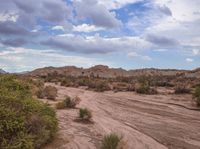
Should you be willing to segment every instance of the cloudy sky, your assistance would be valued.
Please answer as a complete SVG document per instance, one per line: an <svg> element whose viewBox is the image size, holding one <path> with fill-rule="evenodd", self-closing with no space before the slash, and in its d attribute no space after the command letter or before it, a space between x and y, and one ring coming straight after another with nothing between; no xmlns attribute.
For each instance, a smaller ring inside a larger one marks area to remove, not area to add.
<svg viewBox="0 0 200 149"><path fill-rule="evenodd" d="M163 68L193 69L200 66L200 0L0 0L0 68L10 72L15 72L31 70L40 67L74 65L81 67L88 67L99 64L103 64L112 67L121 67L127 69L131 69L148 67Z"/></svg>

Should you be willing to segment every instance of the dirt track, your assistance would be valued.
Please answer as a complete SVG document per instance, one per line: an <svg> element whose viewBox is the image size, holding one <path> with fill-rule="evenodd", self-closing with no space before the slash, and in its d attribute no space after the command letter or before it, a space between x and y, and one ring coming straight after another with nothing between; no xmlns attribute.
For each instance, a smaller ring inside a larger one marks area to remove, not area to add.
<svg viewBox="0 0 200 149"><path fill-rule="evenodd" d="M115 132L123 136L123 138L125 149L179 149L200 149L200 111L190 110L192 103L192 97L189 95L139 95L132 92L123 92L115 93L111 92L98 93L82 89L59 87L61 86L55 86L59 89L58 100L63 99L67 95L72 97L79 96L81 99L81 103L76 107L87 107L92 111L94 124L86 124L74 122L74 120L78 115L78 109L57 110L57 113L59 121L59 131L57 136L52 143L45 147L45 149L94 149L99 148L101 139L102 139L103 135L107 134L111 132ZM49 104L53 104L56 102L52 102Z"/></svg>

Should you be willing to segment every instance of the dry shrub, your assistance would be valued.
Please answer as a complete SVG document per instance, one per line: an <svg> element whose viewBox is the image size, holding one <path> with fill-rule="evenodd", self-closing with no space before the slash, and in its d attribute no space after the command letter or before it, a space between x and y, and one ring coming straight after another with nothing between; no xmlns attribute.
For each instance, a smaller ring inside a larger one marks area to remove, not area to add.
<svg viewBox="0 0 200 149"><path fill-rule="evenodd" d="M173 93L178 94L183 94L190 93L191 90L190 89L185 87L186 86L178 86L175 88L175 92Z"/></svg>
<svg viewBox="0 0 200 149"><path fill-rule="evenodd" d="M68 95L65 100L62 101L57 103L56 106L57 109L74 108L75 108L76 105L80 103L81 99L80 98L76 96L76 97L71 99Z"/></svg>
<svg viewBox="0 0 200 149"><path fill-rule="evenodd" d="M101 92L107 91L110 90L110 87L108 82L103 80L98 80L94 81L90 81L89 85L88 83L88 88L90 89L94 89L94 91Z"/></svg>
<svg viewBox="0 0 200 149"><path fill-rule="evenodd" d="M136 92L140 94L147 94L151 95L156 94L158 93L156 89L157 88L151 87L147 84L140 84L140 85L136 87Z"/></svg>
<svg viewBox="0 0 200 149"><path fill-rule="evenodd" d="M135 86L132 84L120 82L115 83L111 84L113 85L113 90L117 92L118 91L134 91L135 90Z"/></svg>
<svg viewBox="0 0 200 149"><path fill-rule="evenodd" d="M46 98L51 100L55 100L55 99L57 95L57 88L52 86L46 86L44 90L44 93Z"/></svg>
<svg viewBox="0 0 200 149"><path fill-rule="evenodd" d="M45 93L43 88L39 88L37 92L36 93L37 98L43 99L44 97L45 99Z"/></svg>

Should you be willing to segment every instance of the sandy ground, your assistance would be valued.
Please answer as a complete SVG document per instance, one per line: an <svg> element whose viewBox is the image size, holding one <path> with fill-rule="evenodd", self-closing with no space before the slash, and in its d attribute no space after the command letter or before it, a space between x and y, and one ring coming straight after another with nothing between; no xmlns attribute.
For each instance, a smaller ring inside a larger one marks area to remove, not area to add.
<svg viewBox="0 0 200 149"><path fill-rule="evenodd" d="M98 149L100 146L101 140L105 134L108 134L114 132L122 136L125 149L200 149L200 111L194 109L191 95L175 95L171 94L151 95L141 95L131 92L122 92L114 93L111 91L102 93L98 93L82 89L61 87L62 86L55 85L58 89L58 94L57 101L62 100L67 95L73 97L77 96L81 98L81 102L76 109L57 110L57 114L59 121L59 130L55 140L43 149ZM92 111L94 124L87 124L79 123L74 121L78 116L78 107L86 107ZM49 101L53 105L57 102Z"/></svg>

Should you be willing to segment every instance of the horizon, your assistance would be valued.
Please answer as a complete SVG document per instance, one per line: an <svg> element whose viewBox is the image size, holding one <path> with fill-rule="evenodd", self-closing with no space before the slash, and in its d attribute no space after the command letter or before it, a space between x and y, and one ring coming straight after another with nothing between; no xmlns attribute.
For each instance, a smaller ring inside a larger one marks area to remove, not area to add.
<svg viewBox="0 0 200 149"><path fill-rule="evenodd" d="M50 68L52 67L57 69L65 67L73 67L85 69L89 69L93 67L100 66L106 66L110 69L122 69L126 71L139 70L147 69L151 69L166 70L185 71L192 71L200 68L200 67L197 67L193 69L183 69L167 68L161 68L149 67L139 68L131 69L127 69L120 67L110 67L106 65L98 64L96 65L95 65L87 67L81 67L73 65L57 66L58 67L54 66L50 66L40 67L33 69L25 71L18 71L12 72L12 71L10 72L0 68L0 70L2 70L6 72L7 73L16 74L14 73L18 74L27 72L31 72L36 70L39 69Z"/></svg>
<svg viewBox="0 0 200 149"><path fill-rule="evenodd" d="M147 68L189 70L193 70L200 67L200 0L191 0L128 0L124 1L116 0L33 0L28 1L18 0L2 0L0 3L0 68L10 73L30 71L40 68L52 66L53 67L73 66L87 68L97 65L106 65L112 68L122 68L126 70L142 69Z"/></svg>

